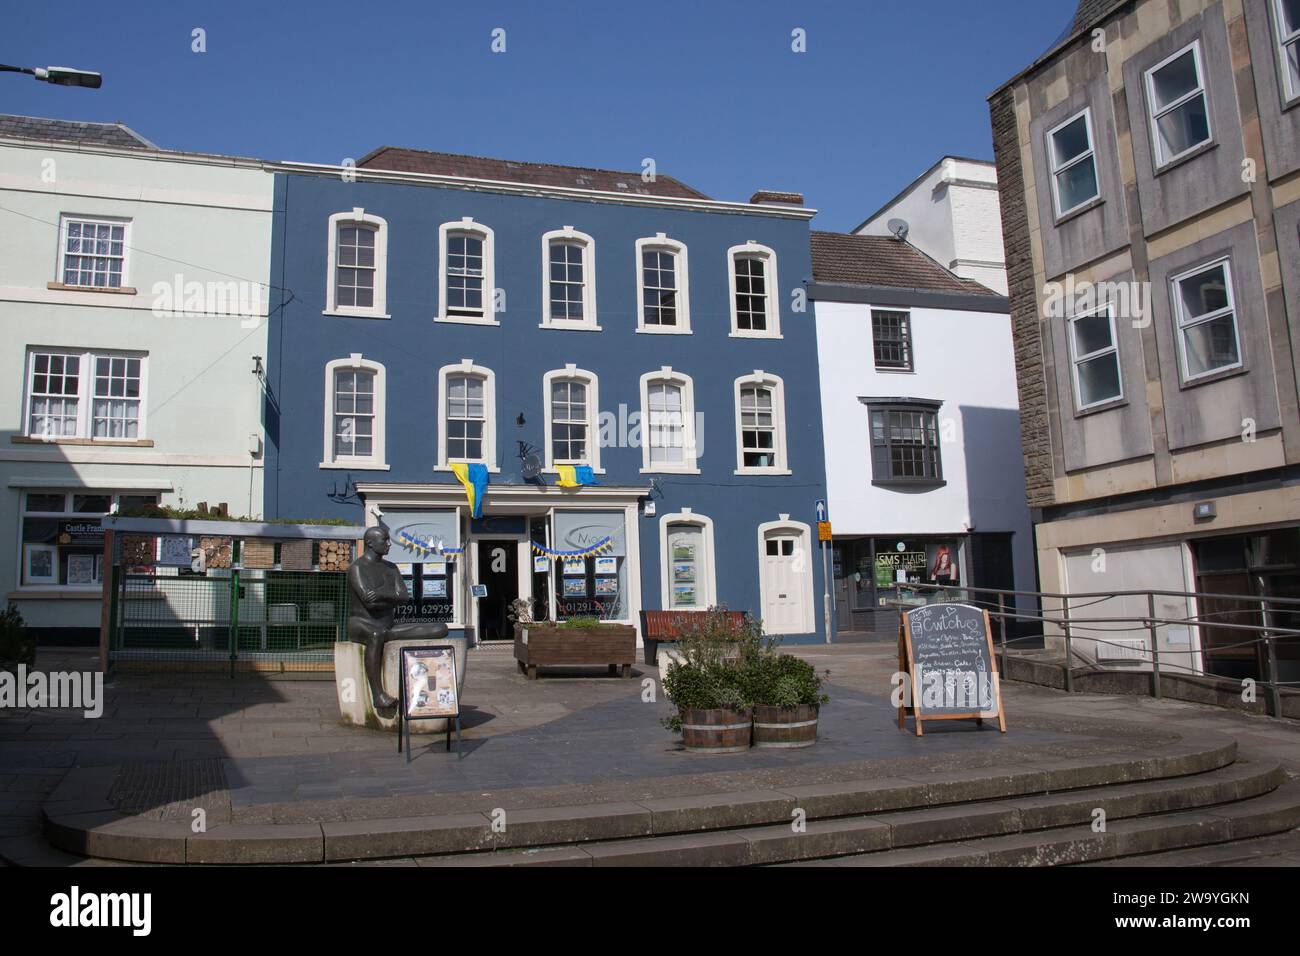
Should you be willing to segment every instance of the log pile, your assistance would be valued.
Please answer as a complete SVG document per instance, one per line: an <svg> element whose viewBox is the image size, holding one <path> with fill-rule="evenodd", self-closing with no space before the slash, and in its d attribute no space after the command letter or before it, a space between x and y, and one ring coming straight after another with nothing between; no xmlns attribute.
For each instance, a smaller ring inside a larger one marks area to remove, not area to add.
<svg viewBox="0 0 1300 956"><path fill-rule="evenodd" d="M229 537L205 536L200 538L200 546L203 550L205 555L205 566L210 569L229 569L232 565L232 551L233 539Z"/></svg>
<svg viewBox="0 0 1300 956"><path fill-rule="evenodd" d="M318 562L319 570L323 572L336 572L347 571L350 565L352 557L352 546L350 541L324 540L319 543L319 555Z"/></svg>

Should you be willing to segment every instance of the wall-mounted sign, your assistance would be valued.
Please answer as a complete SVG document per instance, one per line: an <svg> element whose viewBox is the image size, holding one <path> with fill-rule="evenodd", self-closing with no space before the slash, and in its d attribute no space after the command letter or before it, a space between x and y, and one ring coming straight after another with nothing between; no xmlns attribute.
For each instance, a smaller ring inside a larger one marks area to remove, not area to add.
<svg viewBox="0 0 1300 956"><path fill-rule="evenodd" d="M488 589L486 584L475 584L471 586L471 595L475 598L486 598L488 595Z"/></svg>

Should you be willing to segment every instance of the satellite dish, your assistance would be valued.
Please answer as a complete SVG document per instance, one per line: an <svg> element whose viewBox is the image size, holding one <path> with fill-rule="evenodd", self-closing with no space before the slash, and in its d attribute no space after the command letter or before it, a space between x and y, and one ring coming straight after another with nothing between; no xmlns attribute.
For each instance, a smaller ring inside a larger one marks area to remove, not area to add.
<svg viewBox="0 0 1300 956"><path fill-rule="evenodd" d="M529 453L524 458L522 466L522 477L526 480L531 480L536 478L540 475L542 468L542 462L539 456L535 453Z"/></svg>
<svg viewBox="0 0 1300 956"><path fill-rule="evenodd" d="M899 241L905 241L910 230L910 226L906 220L896 218L890 219L887 223L887 227L892 235Z"/></svg>

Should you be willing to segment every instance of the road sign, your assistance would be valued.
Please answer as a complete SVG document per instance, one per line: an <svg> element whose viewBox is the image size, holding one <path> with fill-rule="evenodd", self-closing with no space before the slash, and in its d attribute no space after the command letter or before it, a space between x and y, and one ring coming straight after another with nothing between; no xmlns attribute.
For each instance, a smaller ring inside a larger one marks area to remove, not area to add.
<svg viewBox="0 0 1300 956"><path fill-rule="evenodd" d="M827 542L832 541L832 529L830 521L818 521L818 538L819 542Z"/></svg>
<svg viewBox="0 0 1300 956"><path fill-rule="evenodd" d="M827 504L825 499L817 499L815 506L815 510L816 520L820 523L829 521L829 514Z"/></svg>

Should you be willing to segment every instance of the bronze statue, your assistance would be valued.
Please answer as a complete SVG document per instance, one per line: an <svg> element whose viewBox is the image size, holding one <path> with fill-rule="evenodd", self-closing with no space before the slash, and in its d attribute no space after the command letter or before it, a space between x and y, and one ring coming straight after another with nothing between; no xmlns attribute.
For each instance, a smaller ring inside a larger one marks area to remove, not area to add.
<svg viewBox="0 0 1300 956"><path fill-rule="evenodd" d="M449 632L444 623L418 623L394 625L395 608L409 600L410 596L399 569L383 557L391 550L387 528L377 526L367 529L363 539L365 553L350 566L348 580L352 600L347 626L348 640L365 645L365 670L375 711L378 716L389 719L397 715L398 700L384 692L383 681L384 646L390 639L443 639Z"/></svg>

